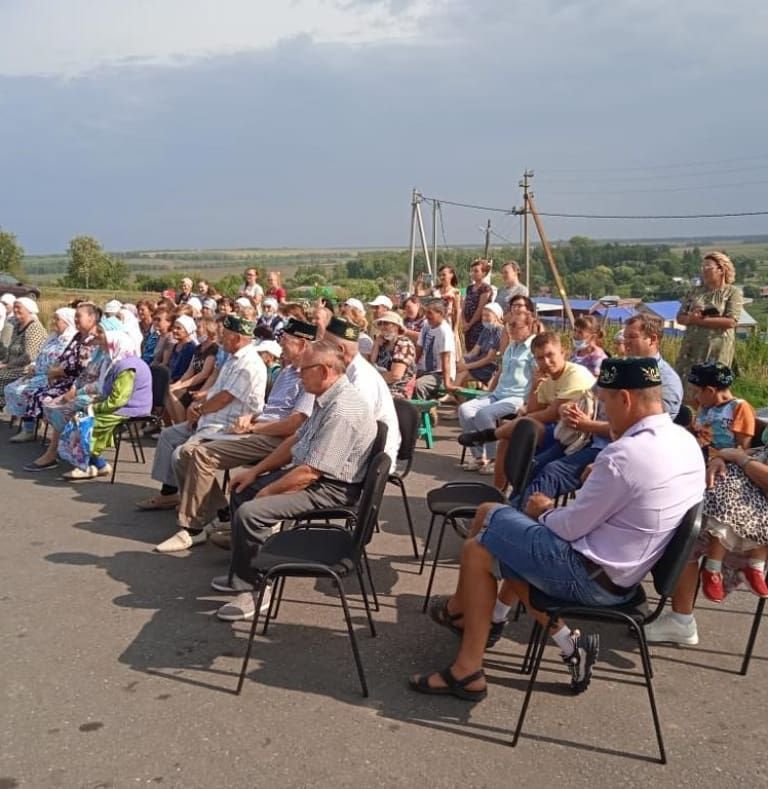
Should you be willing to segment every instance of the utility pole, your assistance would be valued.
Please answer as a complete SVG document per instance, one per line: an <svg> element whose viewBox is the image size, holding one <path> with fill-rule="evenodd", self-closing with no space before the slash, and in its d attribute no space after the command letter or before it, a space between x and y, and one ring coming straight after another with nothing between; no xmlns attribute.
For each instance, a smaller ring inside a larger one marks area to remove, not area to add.
<svg viewBox="0 0 768 789"><path fill-rule="evenodd" d="M523 237L524 255L525 277L525 283L530 295L530 248L528 218L529 212L529 199L532 195L529 194L529 179L534 176L533 170L525 169L523 179L518 185L523 188Z"/></svg>
<svg viewBox="0 0 768 789"><path fill-rule="evenodd" d="M433 264L435 276L436 277L438 269L437 233L437 215L439 208L439 202L433 199L432 210L432 237L433 259Z"/></svg>
<svg viewBox="0 0 768 789"><path fill-rule="evenodd" d="M411 208L410 237L410 254L409 277L408 290L411 295L414 291L414 272L416 248L416 213L418 205L419 196L415 187L412 191Z"/></svg>
<svg viewBox="0 0 768 789"><path fill-rule="evenodd" d="M492 220L488 219L485 231L485 238L483 258L486 260L488 260L490 246L491 226L491 221Z"/></svg>

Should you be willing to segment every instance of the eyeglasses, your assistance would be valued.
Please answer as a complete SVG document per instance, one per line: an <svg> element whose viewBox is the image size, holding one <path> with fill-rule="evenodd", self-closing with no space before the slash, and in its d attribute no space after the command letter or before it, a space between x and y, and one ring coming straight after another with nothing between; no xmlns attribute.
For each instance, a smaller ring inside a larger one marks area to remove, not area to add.
<svg viewBox="0 0 768 789"><path fill-rule="evenodd" d="M326 367L327 365L320 363L316 363L297 368L300 375L306 371L318 367Z"/></svg>

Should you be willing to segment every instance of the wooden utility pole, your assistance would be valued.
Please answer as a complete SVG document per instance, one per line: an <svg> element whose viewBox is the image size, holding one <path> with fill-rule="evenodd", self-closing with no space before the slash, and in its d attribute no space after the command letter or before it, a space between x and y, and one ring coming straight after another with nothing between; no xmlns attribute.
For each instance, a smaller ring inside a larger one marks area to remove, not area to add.
<svg viewBox="0 0 768 789"><path fill-rule="evenodd" d="M522 180L519 185L523 188L523 239L524 255L525 277L525 285L530 294L530 247L528 218L529 210L528 206L529 190L529 180L534 174L532 170L526 169Z"/></svg>
<svg viewBox="0 0 768 789"><path fill-rule="evenodd" d="M490 247L491 225L491 221L492 220L488 219L485 231L485 237L483 258L488 261Z"/></svg>
<svg viewBox="0 0 768 789"><path fill-rule="evenodd" d="M564 310L572 329L574 328L574 316L567 295L563 281L557 268L551 248L545 234L541 218L536 210L532 195L529 192L526 196L526 210L529 210L534 220L535 225L544 250L560 297L562 301Z"/></svg>

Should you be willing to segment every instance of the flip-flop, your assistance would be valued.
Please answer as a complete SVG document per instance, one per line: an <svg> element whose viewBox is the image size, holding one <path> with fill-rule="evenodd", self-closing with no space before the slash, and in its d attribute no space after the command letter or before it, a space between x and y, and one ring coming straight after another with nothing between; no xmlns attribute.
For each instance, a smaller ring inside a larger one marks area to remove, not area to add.
<svg viewBox="0 0 768 789"><path fill-rule="evenodd" d="M481 669L467 676L460 679L455 678L449 667L440 671L422 675L415 678L409 678L408 682L411 689L417 692L429 695L451 695L464 701L479 702L487 696L487 687L480 690L468 690L466 686L479 679L484 678L484 671ZM445 687L431 687L428 683L429 678L434 673L438 674L445 683Z"/></svg>
<svg viewBox="0 0 768 789"><path fill-rule="evenodd" d="M58 461L54 460L43 464L39 464L32 462L24 466L23 470L27 472L39 472L57 467L58 465Z"/></svg>

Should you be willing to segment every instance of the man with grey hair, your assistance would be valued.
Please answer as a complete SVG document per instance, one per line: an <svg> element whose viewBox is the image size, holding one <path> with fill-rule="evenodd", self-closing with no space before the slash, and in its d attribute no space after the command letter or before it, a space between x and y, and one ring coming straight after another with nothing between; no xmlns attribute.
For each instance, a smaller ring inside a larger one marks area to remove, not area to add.
<svg viewBox="0 0 768 789"><path fill-rule="evenodd" d="M301 356L299 370L305 391L316 397L312 414L293 436L288 437L270 454L254 466L232 477L232 554L229 575L213 578L212 587L219 592L239 592L238 597L217 611L218 618L228 621L253 619L255 609L253 590L258 582L251 569L251 560L271 532L275 523L309 510L354 505L359 498L367 465L377 434L377 425L369 402L351 384L345 373L346 364L338 347L327 341L317 341Z"/></svg>

